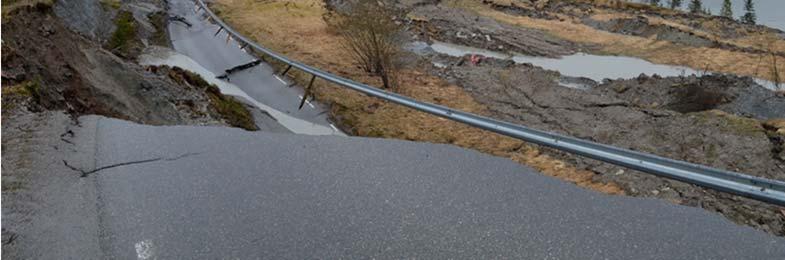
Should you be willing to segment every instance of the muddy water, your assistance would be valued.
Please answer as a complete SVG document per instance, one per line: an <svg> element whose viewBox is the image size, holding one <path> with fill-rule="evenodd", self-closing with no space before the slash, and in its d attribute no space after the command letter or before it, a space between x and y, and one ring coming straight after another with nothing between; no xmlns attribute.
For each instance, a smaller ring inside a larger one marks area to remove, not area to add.
<svg viewBox="0 0 785 260"><path fill-rule="evenodd" d="M222 94L240 97L250 102L260 109L267 112L282 125L291 131L298 134L317 135L342 135L340 132L328 127L297 118L280 111L258 101L250 96L240 88L228 82L217 79L215 74L208 70L192 59L187 56L167 49L157 48L149 48L145 53L139 56L139 64L144 65L161 65L176 66L181 68L198 74L208 82L217 86L220 90Z"/></svg>
<svg viewBox="0 0 785 260"><path fill-rule="evenodd" d="M576 77L584 77L600 82L605 79L634 78L641 74L666 76L699 75L703 73L686 67L657 64L652 63L642 59L619 56L605 56L580 53L559 58L549 58L518 55L513 55L465 46L435 41L429 46L432 51L439 53L459 57L469 54L476 54L501 59L509 59L519 63L529 63L550 70L559 71L562 75ZM753 79L759 84L768 89L778 89L774 83L766 80Z"/></svg>

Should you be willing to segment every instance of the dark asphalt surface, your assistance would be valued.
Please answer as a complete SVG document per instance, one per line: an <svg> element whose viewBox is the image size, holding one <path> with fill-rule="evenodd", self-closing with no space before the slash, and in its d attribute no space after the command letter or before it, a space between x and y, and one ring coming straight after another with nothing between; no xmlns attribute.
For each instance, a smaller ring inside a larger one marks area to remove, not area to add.
<svg viewBox="0 0 785 260"><path fill-rule="evenodd" d="M674 205L658 200L603 195L538 174L509 160L451 146L378 139L249 132L234 128L177 126L171 127L142 126L123 121L94 117L83 117L73 142L95 144L95 158L73 163L98 167L127 162L154 159L160 160L110 168L91 174L84 182L95 183L97 212L98 223L102 255L95 258L139 259L197 259L420 258L424 259L445 258L477 259L494 258L534 259L785 259L785 240L729 222L720 216L700 209Z"/></svg>
<svg viewBox="0 0 785 260"><path fill-rule="evenodd" d="M201 10L197 15L195 2L188 0L169 0L170 15L178 15L184 17L192 26L188 27L181 22L169 22L168 29L174 50L192 58L203 67L217 75L223 75L225 70L255 60L255 58L239 48L239 44L232 39L227 41L227 35L224 31L214 37L219 27L200 18ZM230 74L229 82L237 86L255 100L291 116L326 126L330 126L325 107L315 102L310 102L301 109L297 109L303 94L303 89L299 87L289 87L290 79L274 75L273 70L268 64L262 63L253 68Z"/></svg>

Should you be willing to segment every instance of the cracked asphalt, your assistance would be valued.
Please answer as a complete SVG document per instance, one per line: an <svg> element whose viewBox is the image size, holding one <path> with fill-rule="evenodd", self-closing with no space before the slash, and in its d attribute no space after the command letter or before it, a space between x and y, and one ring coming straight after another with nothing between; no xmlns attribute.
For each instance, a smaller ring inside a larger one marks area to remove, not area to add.
<svg viewBox="0 0 785 260"><path fill-rule="evenodd" d="M83 178L72 170L65 185L77 181L80 197L63 201L62 209L71 203L86 208L77 219L70 210L45 214L60 221L49 225L61 239L53 238L35 248L57 258L104 259L190 259L421 258L610 259L784 259L785 239L732 223L718 215L696 208L678 206L659 200L603 195L542 175L509 160L452 146L379 139L327 136L318 137L280 133L250 132L235 128L182 126L146 126L118 120L94 116L82 117L70 141L80 148L78 156L69 156L69 164L82 170L101 169ZM84 250L73 250L74 241L83 241Z"/></svg>

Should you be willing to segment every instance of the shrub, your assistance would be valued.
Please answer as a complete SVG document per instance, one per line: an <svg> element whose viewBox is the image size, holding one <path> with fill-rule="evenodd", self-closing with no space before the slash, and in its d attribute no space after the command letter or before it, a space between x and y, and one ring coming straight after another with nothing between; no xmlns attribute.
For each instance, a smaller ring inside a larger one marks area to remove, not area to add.
<svg viewBox="0 0 785 260"><path fill-rule="evenodd" d="M346 14L335 19L332 25L343 39L342 47L346 49L363 70L381 78L384 88L394 88L397 84L396 74L399 68L400 42L400 29L393 19L396 14L373 1L358 1L351 6L351 10Z"/></svg>

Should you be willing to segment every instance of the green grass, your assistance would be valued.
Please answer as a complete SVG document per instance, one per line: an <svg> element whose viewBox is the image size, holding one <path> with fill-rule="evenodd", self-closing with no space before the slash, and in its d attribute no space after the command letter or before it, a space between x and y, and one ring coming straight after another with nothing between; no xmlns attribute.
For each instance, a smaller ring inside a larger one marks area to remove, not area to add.
<svg viewBox="0 0 785 260"><path fill-rule="evenodd" d="M258 130L258 129L250 112L245 105L241 103L232 97L223 95L219 93L208 92L211 104L223 117L230 125L251 131Z"/></svg>
<svg viewBox="0 0 785 260"><path fill-rule="evenodd" d="M41 99L41 87L40 78L36 78L36 79L23 82L19 84L10 86L3 86L2 91L3 102L2 103L2 110L10 110L15 109L18 103L14 100L20 100L29 99L35 104L39 104Z"/></svg>
<svg viewBox="0 0 785 260"><path fill-rule="evenodd" d="M190 71L184 70L178 67L174 67L169 70L168 76L176 82L182 85L190 85L205 91L209 98L210 104L223 118L229 125L245 129L251 131L258 130L252 115L246 106L234 98L230 96L223 95L220 91L218 87L206 81L199 75Z"/></svg>
<svg viewBox="0 0 785 260"><path fill-rule="evenodd" d="M749 136L756 136L764 134L766 133L760 122L754 119L741 117L730 114L717 110L706 111L693 113L695 114L700 122L705 123L717 122L719 123L718 127L734 132L740 135Z"/></svg>
<svg viewBox="0 0 785 260"><path fill-rule="evenodd" d="M118 50L124 53L127 53L133 45L137 32L137 26L132 14L132 13L125 11L119 12L115 20L116 29L107 44L107 49L114 51L114 50Z"/></svg>
<svg viewBox="0 0 785 260"><path fill-rule="evenodd" d="M121 6L121 1L119 0L100 0L99 2L104 8L119 9Z"/></svg>

